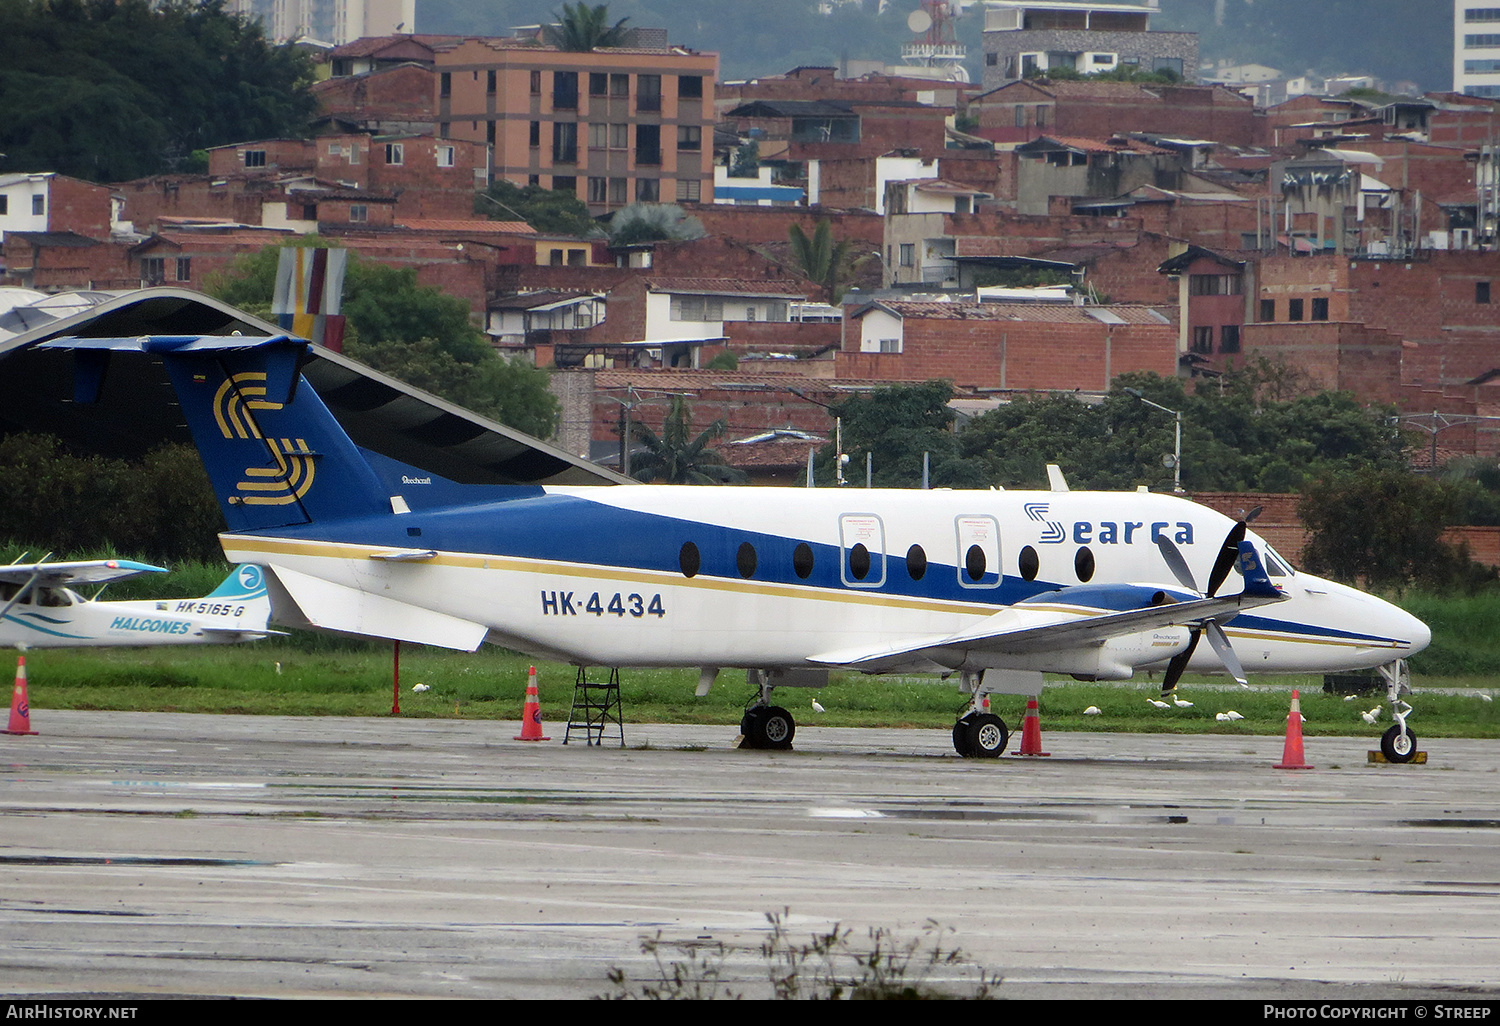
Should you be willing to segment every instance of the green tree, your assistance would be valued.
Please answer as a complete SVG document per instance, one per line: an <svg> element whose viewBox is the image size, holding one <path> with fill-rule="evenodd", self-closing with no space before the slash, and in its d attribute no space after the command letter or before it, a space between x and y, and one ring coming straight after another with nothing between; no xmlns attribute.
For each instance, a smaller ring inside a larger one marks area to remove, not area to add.
<svg viewBox="0 0 1500 1026"><path fill-rule="evenodd" d="M1310 533L1302 558L1308 570L1351 583L1364 582L1374 588L1401 591L1415 582L1443 590L1459 587L1471 588L1494 579L1494 571L1484 572L1473 565L1466 552L1441 541L1443 529L1453 524L1461 506L1451 487L1401 470L1364 469L1332 475L1308 487L1299 512Z"/></svg>
<svg viewBox="0 0 1500 1026"><path fill-rule="evenodd" d="M982 464L964 458L952 429L954 415L947 405L954 393L947 381L933 381L920 384L889 386L851 397L830 411L842 421L843 452L851 458L845 476L849 483L863 483L865 456L873 453L873 485L880 487L920 487L925 455L929 465L929 482L933 487L988 488ZM819 483L830 484L836 480L836 445L831 443L820 452L814 468Z"/></svg>
<svg viewBox="0 0 1500 1026"><path fill-rule="evenodd" d="M553 12L558 24L546 26L544 33L546 41L561 50L571 52L589 52L597 48L621 46L625 35L624 25L629 18L623 18L612 26L608 25L608 9L605 3L591 7L580 1L577 5L564 3L562 15Z"/></svg>
<svg viewBox="0 0 1500 1026"><path fill-rule="evenodd" d="M269 45L258 23L227 12L225 0L0 0L0 131L0 145L8 170L53 171L93 181L117 181L176 169L193 151L237 141L301 135L317 106L310 90L314 79L311 61L298 47Z"/></svg>
<svg viewBox="0 0 1500 1026"><path fill-rule="evenodd" d="M475 212L492 220L522 220L540 232L573 236L582 238L597 237L601 232L598 224L590 214L586 205L572 191L547 189L534 185L520 187L502 179L497 179L475 198Z"/></svg>
<svg viewBox="0 0 1500 1026"><path fill-rule="evenodd" d="M167 445L136 461L71 453L52 435L16 434L0 439L0 475L11 481L25 480L27 487L0 490L0 524L9 540L44 543L57 552L92 552L139 555L161 562L223 559L216 537L225 524L196 450L188 445Z"/></svg>
<svg viewBox="0 0 1500 1026"><path fill-rule="evenodd" d="M833 243L830 220L820 219L811 238L794 222L788 231L792 257L802 275L821 289L825 303L838 304L849 282L849 260L850 244L847 240Z"/></svg>
<svg viewBox="0 0 1500 1026"><path fill-rule="evenodd" d="M758 142L752 140L737 147L733 155L728 173L729 177L738 178L757 178L760 165L760 158Z"/></svg>
<svg viewBox="0 0 1500 1026"><path fill-rule="evenodd" d="M660 436L638 421L632 428L635 440L645 447L645 451L631 454L631 475L639 481L672 484L723 484L743 482L746 478L742 472L726 464L709 445L727 432L727 422L721 418L690 440L692 411L682 396L673 396Z"/></svg>
<svg viewBox="0 0 1500 1026"><path fill-rule="evenodd" d="M975 419L960 436L964 453L985 463L992 480L1009 487L1044 487L1046 463L1061 465L1074 488L1112 489L1168 485L1174 476L1163 460L1174 452L1174 417L1140 401L1123 389L1132 387L1160 406L1182 413L1182 483L1189 490L1232 490L1297 491L1305 482L1342 469L1361 467L1403 468L1408 440L1389 422L1388 409L1363 407L1349 393L1322 393L1279 401L1261 397L1277 376L1256 364L1252 370L1237 372L1188 392L1181 380L1143 372L1120 376L1100 404L1088 406L1063 393L1022 397Z"/></svg>
<svg viewBox="0 0 1500 1026"><path fill-rule="evenodd" d="M492 352L469 362L460 359L433 338L368 344L355 339L345 347L348 355L374 368L488 418L541 438L550 437L556 428L560 410L558 402L549 390L548 373L517 358L505 359Z"/></svg>

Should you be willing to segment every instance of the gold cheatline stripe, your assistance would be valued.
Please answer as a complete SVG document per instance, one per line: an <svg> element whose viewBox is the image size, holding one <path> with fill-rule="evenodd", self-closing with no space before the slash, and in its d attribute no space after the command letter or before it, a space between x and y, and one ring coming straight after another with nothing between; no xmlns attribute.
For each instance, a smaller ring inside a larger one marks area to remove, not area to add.
<svg viewBox="0 0 1500 1026"><path fill-rule="evenodd" d="M724 579L673 578L673 586L820 601L828 601L928 611L987 615L1011 608L903 598L865 591L836 592L804 586L755 584ZM568 565L506 557L441 554L417 563L476 569L497 569L543 573L564 577L604 579L660 586L671 571L633 572L610 568ZM368 559L373 553L388 551L393 547L310 541L285 541L255 537L222 535L226 550L233 544L234 550L310 556L320 558ZM1283 633L1224 628L1227 635L1238 638L1350 647L1400 647L1396 640L1366 641L1314 637ZM1077 613L1080 607L1054 607L1053 611ZM1118 611L1102 610L1097 615Z"/></svg>
<svg viewBox="0 0 1500 1026"><path fill-rule="evenodd" d="M671 586L798 599L835 602L982 616L1001 611L1004 607L907 598L856 589L845 592L802 586L740 582L722 578L678 578L669 571L625 571L614 568L561 564L538 560L464 554L442 553L430 559L414 561L418 564L540 573L582 579L601 579L660 586L669 578ZM393 547L310 541L286 541L256 537L221 535L221 541L226 551L298 555L320 558L367 559L374 553L390 551Z"/></svg>

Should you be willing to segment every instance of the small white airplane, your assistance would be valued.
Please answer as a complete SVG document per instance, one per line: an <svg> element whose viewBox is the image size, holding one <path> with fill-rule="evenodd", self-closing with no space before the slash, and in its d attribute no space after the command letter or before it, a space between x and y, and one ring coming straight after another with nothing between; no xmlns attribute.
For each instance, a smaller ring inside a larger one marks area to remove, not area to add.
<svg viewBox="0 0 1500 1026"><path fill-rule="evenodd" d="M265 637L271 608L262 570L255 566L237 566L212 594L201 599L106 601L82 597L68 585L102 584L143 574L166 572L164 568L126 560L102 560L0 565L0 646L34 649L76 647L143 646L244 642Z"/></svg>
<svg viewBox="0 0 1500 1026"><path fill-rule="evenodd" d="M473 650L485 641L582 665L699 667L703 695L724 667L744 668L755 691L740 726L750 747L788 747L796 729L791 713L770 701L776 687L822 687L831 671L956 673L971 702L953 729L954 747L965 756L999 756L1010 732L980 701L985 693L1039 694L1045 672L1092 680L1128 680L1138 671L1164 671L1164 692L1186 672L1303 673L1380 667L1394 704L1406 681L1405 659L1431 640L1426 625L1385 601L1293 569L1240 522L1174 495L1072 492L1054 467L1049 491L863 490L641 486L581 487L461 485L356 447L297 370L309 343L290 337L55 338L40 347L75 351L75 401L93 402L111 351L151 352L163 358L230 527L220 538L230 560L265 566L277 623ZM1237 594L1217 595L1233 573L1241 579Z"/></svg>

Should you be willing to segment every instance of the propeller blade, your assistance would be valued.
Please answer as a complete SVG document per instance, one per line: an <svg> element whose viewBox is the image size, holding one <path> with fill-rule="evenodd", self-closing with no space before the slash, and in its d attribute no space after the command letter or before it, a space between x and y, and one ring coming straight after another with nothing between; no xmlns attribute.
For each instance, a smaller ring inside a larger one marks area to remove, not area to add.
<svg viewBox="0 0 1500 1026"><path fill-rule="evenodd" d="M1227 536L1218 555L1210 576L1207 589L1204 593L1206 597L1213 597L1228 576L1239 555L1238 546L1244 540L1247 528L1244 521L1236 523Z"/></svg>
<svg viewBox="0 0 1500 1026"><path fill-rule="evenodd" d="M1157 544L1165 562L1176 578L1184 587L1198 593L1197 585L1185 560L1175 543L1164 535L1158 537Z"/></svg>
<svg viewBox="0 0 1500 1026"><path fill-rule="evenodd" d="M1201 637L1202 631L1197 628L1190 628L1190 640L1186 649L1171 660L1165 673L1162 685L1162 693L1165 694L1175 689L1181 677L1192 657Z"/></svg>
<svg viewBox="0 0 1500 1026"><path fill-rule="evenodd" d="M1228 639L1217 621L1211 619L1204 622L1204 629L1211 645L1225 667L1242 687L1249 687L1245 672Z"/></svg>

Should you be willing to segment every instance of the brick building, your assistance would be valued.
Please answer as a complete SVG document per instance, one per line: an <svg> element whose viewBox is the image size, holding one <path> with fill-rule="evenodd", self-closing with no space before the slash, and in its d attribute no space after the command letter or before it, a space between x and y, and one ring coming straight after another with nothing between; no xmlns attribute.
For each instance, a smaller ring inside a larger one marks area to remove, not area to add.
<svg viewBox="0 0 1500 1026"><path fill-rule="evenodd" d="M0 174L0 241L10 232L71 232L91 239L104 240L110 236L113 209L110 190L106 187L51 172Z"/></svg>
<svg viewBox="0 0 1500 1026"><path fill-rule="evenodd" d="M1203 140L1238 146L1255 145L1262 134L1252 100L1223 86L1169 86L1097 81L1053 81L1044 79L1013 82L990 91L972 100L968 112L979 120L978 136L1002 143L1028 142L1045 134L1102 140L1118 134L1144 133Z"/></svg>
<svg viewBox="0 0 1500 1026"><path fill-rule="evenodd" d="M493 151L493 175L521 186L531 184L573 192L597 214L635 202L712 201L712 140L718 56L667 45L664 31L657 45L598 49L589 53L564 52L529 38L470 38L434 48L439 137L489 144ZM637 33L638 38L649 42L651 33Z"/></svg>
<svg viewBox="0 0 1500 1026"><path fill-rule="evenodd" d="M123 287L126 273L123 247L70 231L54 232L10 231L0 243L0 285L28 288L46 292Z"/></svg>
<svg viewBox="0 0 1500 1026"><path fill-rule="evenodd" d="M1125 305L1077 306L1070 304L882 301L847 310L843 347L838 356L838 379L861 378L894 381L950 380L962 388L993 390L1055 389L1104 391L1117 374L1148 370L1167 377L1176 373L1178 358L1177 330L1167 310Z"/></svg>
<svg viewBox="0 0 1500 1026"><path fill-rule="evenodd" d="M437 110L435 76L429 65L399 64L395 66L330 79L313 85L312 91L318 102L323 123L351 128L370 134L413 132L435 135Z"/></svg>
<svg viewBox="0 0 1500 1026"><path fill-rule="evenodd" d="M1182 253L1162 263L1158 271L1176 282L1178 289L1178 347L1193 365L1214 364L1213 357L1232 357L1241 352L1243 328L1247 314L1247 264L1197 246L1187 246Z"/></svg>
<svg viewBox="0 0 1500 1026"><path fill-rule="evenodd" d="M1334 256L1302 257L1279 255L1258 262L1253 322L1244 325L1243 350L1248 359L1262 355L1296 370L1310 389L1346 388L1368 402L1389 402L1408 412L1440 411L1488 416L1500 414L1500 318L1495 317L1495 284L1500 281L1500 256L1494 253L1425 251L1413 260L1351 260ZM1443 434L1444 446L1457 451L1500 454L1500 433L1488 426Z"/></svg>

